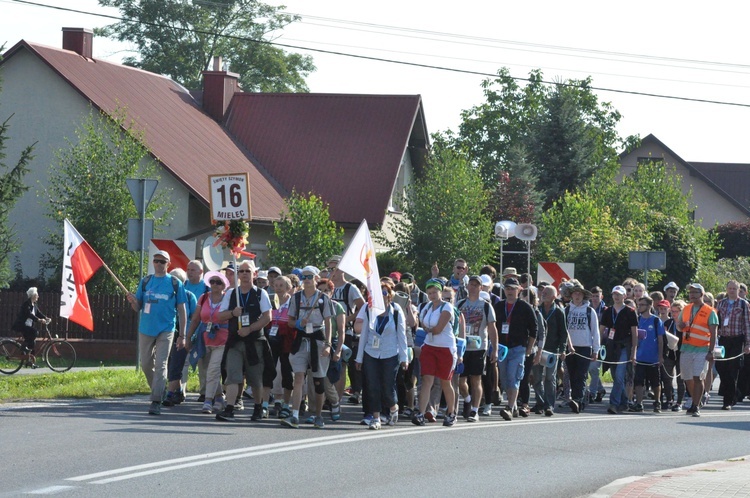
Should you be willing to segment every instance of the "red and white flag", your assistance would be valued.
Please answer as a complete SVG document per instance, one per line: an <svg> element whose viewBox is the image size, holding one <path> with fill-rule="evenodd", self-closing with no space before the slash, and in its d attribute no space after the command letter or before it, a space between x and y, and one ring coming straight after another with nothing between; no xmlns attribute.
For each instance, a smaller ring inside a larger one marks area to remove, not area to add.
<svg viewBox="0 0 750 498"><path fill-rule="evenodd" d="M369 318L372 326L374 325L376 317L385 312L385 306L380 285L380 278L374 249L366 219L361 224L343 255L337 267L346 273L366 284L368 292L368 304L370 308Z"/></svg>
<svg viewBox="0 0 750 498"><path fill-rule="evenodd" d="M66 219L64 223L64 248L62 278L62 290L60 310L60 316L67 318L93 332L93 318L86 290L85 284L104 263L98 255L82 237L71 223Z"/></svg>

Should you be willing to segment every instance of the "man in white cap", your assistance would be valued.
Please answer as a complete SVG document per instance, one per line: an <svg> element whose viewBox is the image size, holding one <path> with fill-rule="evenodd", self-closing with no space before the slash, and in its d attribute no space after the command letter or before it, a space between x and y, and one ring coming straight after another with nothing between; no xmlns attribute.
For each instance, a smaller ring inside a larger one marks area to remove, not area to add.
<svg viewBox="0 0 750 498"><path fill-rule="evenodd" d="M681 373L688 391L692 399L692 406L685 412L700 418L700 401L704 391L704 382L717 340L718 316L712 307L704 303L703 298L705 291L701 284L694 283L687 286L690 304L685 307L680 315L675 318L677 325L683 332L682 342L680 348L680 361Z"/></svg>
<svg viewBox="0 0 750 498"><path fill-rule="evenodd" d="M607 354L606 361L602 363L604 369L608 368L612 371L613 385L610 395L610 402L607 412L611 414L621 413L627 409L628 397L625 390L626 376L632 377L636 356L638 341L638 317L635 310L625 305L624 302L627 292L624 286L617 285L612 290L613 305L604 309L600 324L600 332L602 341L606 347ZM615 362L611 364L606 362Z"/></svg>
<svg viewBox="0 0 750 498"><path fill-rule="evenodd" d="M171 256L165 251L157 251L153 257L154 273L143 278L140 282L135 294L129 293L126 298L135 312L140 312L139 329L139 355L142 369L151 389L149 415L159 415L167 381L167 364L175 328L175 318L179 317L179 336L184 337L186 332L187 316L186 306L187 296L182 282L177 278L167 274Z"/></svg>
<svg viewBox="0 0 750 498"><path fill-rule="evenodd" d="M674 281L670 281L663 289L665 298L667 300L672 304L676 296L679 291L679 287Z"/></svg>

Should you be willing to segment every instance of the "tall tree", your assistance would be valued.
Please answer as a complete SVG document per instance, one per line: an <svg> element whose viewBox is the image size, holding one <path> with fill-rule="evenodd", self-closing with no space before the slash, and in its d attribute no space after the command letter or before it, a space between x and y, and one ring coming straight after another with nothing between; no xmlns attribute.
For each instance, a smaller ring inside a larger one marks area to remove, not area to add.
<svg viewBox="0 0 750 498"><path fill-rule="evenodd" d="M438 141L466 155L480 171L487 188L493 188L501 171L510 171L513 147L522 147L536 177L535 190L544 195L544 208L548 207L566 191L571 191L584 183L599 167L616 158L623 143L616 131L616 126L621 116L610 104L600 102L592 90L590 79L561 81L555 84L545 84L540 70L533 70L523 87L505 68L498 70L497 77L482 82L485 102L463 112L457 135L447 131Z"/></svg>
<svg viewBox="0 0 750 498"><path fill-rule="evenodd" d="M59 229L49 234L46 242L51 248L41 261L42 267L53 272L58 281L62 255L62 222L67 217L127 288L134 289L138 281L140 260L139 253L126 250L128 219L139 217L126 185L127 178L160 178L137 131L130 130L123 112L119 110L111 117L103 113L97 115L91 114L75 131L77 141L68 140L69 146L58 151L56 163L52 165L49 174L49 185L43 193L48 206L46 215L59 224ZM169 189L159 188L147 209L147 217L155 217L155 232L170 222L175 208L169 201ZM90 281L89 288L92 293L116 293L118 287L107 273L99 272Z"/></svg>
<svg viewBox="0 0 750 498"><path fill-rule="evenodd" d="M13 116L9 116L0 125L0 288L7 287L13 276L10 266L9 255L18 249L14 227L9 225L9 215L18 200L29 188L23 181L25 175L28 171L28 166L33 158L33 151L35 144L30 145L23 149L19 157L11 164L7 164L5 160L6 156L7 143L9 136L10 122ZM2 91L2 82L0 78L0 94ZM4 50L4 44L0 49L0 55Z"/></svg>
<svg viewBox="0 0 750 498"><path fill-rule="evenodd" d="M133 44L138 52L138 57L125 57L125 64L168 76L188 88L200 88L201 72L207 69L214 56L221 56L229 65L231 71L239 74L241 87L247 91L276 92L308 92L305 77L316 68L311 57L285 51L268 43L285 27L299 18L282 12L283 6L271 6L256 0L99 0L99 5L119 8L123 20L98 30L97 34Z"/></svg>
<svg viewBox="0 0 750 498"><path fill-rule="evenodd" d="M289 270L294 267L323 264L330 256L340 253L343 249L343 230L330 218L328 206L321 198L313 193L305 195L293 191L290 196L286 199L287 211L281 214L281 220L274 223L274 235L276 240L268 240L269 259L273 264Z"/></svg>
<svg viewBox="0 0 750 498"><path fill-rule="evenodd" d="M455 258L462 257L473 268L492 262L495 245L493 238L493 222L488 211L488 194L484 188L480 174L465 158L448 150L433 151L424 171L408 189L403 211L404 216L395 220L393 227L393 238L382 241L408 260L413 271L422 276L428 276L431 265L436 261L441 268L451 268Z"/></svg>

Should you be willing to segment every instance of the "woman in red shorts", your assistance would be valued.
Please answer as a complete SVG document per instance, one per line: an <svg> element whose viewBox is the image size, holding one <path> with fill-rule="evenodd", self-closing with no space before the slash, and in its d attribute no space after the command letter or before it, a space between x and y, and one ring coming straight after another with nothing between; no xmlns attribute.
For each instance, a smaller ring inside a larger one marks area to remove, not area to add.
<svg viewBox="0 0 750 498"><path fill-rule="evenodd" d="M424 412L429 402L431 388L436 377L440 380L447 407L454 407L455 393L451 384L451 380L456 361L456 341L453 332L453 326L454 312L451 304L442 300L441 295L443 285L441 281L432 279L427 282L425 287L429 300L420 313L420 322L427 335L421 351L420 364L422 381L419 398L419 410L412 416L412 423L416 425L425 425ZM456 419L455 411L446 414L443 422L443 426L453 426Z"/></svg>

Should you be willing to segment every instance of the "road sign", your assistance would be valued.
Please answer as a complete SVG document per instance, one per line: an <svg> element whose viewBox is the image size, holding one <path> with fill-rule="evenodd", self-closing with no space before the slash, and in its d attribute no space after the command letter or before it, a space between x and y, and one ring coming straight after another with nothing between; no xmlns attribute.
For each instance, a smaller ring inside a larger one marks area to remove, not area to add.
<svg viewBox="0 0 750 498"><path fill-rule="evenodd" d="M187 265L191 260L195 259L196 247L196 240L186 240L151 239L149 247L149 274L154 272L152 259L157 251L163 250L169 253L170 257L169 271L177 268L187 270Z"/></svg>
<svg viewBox="0 0 750 498"><path fill-rule="evenodd" d="M151 200L158 184L158 180L152 179L126 179L126 183L136 207L139 212L147 207ZM143 203L145 198L145 206Z"/></svg>
<svg viewBox="0 0 750 498"><path fill-rule="evenodd" d="M575 264L573 263L545 262L538 263L537 276L537 283L540 281L545 281L550 282L552 286L558 289L564 278L566 280L570 280L574 278L574 272Z"/></svg>
<svg viewBox="0 0 750 498"><path fill-rule="evenodd" d="M235 220L251 220L251 205L249 191L249 177L248 173L234 173L236 174L214 175L209 175L209 183L210 199L212 220L216 221Z"/></svg>
<svg viewBox="0 0 750 498"><path fill-rule="evenodd" d="M666 269L666 251L629 251L629 269L640 270L661 270Z"/></svg>
<svg viewBox="0 0 750 498"><path fill-rule="evenodd" d="M128 225L127 244L126 249L129 251L140 251L144 249L143 244L143 239L148 240L153 237L154 223L154 219L145 219L145 230L142 230L143 223L141 219L135 218L128 218Z"/></svg>

